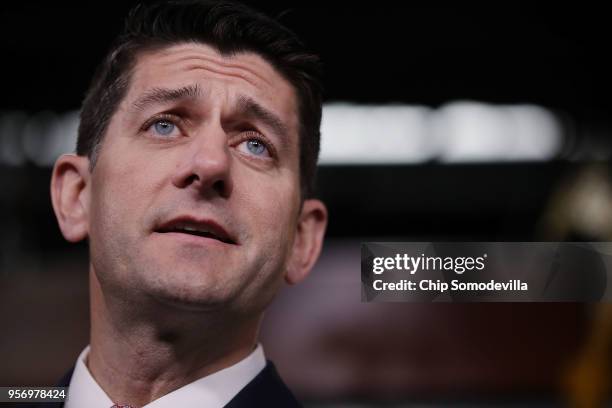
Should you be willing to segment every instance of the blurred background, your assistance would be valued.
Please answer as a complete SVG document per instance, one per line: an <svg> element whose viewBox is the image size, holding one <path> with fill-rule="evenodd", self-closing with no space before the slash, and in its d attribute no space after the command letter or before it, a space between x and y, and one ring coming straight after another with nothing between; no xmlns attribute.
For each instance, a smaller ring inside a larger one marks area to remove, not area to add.
<svg viewBox="0 0 612 408"><path fill-rule="evenodd" d="M311 277L300 285L283 290L266 316L261 337L267 354L299 397L313 407L420 406L605 406L610 391L612 316L609 306L572 303L367 304L360 301L360 242L365 241L612 241L612 188L609 162L612 151L610 27L606 11L581 3L548 7L513 1L484 5L398 5L393 2L314 4L310 2L250 2L254 6L280 19L321 55L325 65L325 100L318 191L331 213L324 253ZM52 385L69 369L88 340L87 247L83 244L74 246L63 241L52 212L48 190L52 165L57 155L74 150L79 105L94 71L134 1L111 6L103 2L63 5L52 2L36 5L15 3L1 6L0 47L3 56L0 122L0 385Z"/></svg>

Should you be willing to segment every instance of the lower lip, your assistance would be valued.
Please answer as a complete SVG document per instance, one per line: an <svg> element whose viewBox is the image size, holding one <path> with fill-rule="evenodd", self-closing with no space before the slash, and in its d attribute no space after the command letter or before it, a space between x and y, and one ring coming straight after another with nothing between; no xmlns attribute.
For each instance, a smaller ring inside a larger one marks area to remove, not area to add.
<svg viewBox="0 0 612 408"><path fill-rule="evenodd" d="M219 240L213 238L177 232L163 232L165 233L156 232L155 234L180 241L188 244L203 245L209 246L210 245L230 246L234 246L235 244L226 243Z"/></svg>

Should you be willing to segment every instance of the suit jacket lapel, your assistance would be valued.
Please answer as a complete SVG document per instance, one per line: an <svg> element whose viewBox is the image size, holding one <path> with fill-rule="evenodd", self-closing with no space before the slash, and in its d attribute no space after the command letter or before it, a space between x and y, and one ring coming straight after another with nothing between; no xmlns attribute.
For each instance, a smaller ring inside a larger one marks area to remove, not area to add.
<svg viewBox="0 0 612 408"><path fill-rule="evenodd" d="M266 367L248 384L224 407L227 408L246 408L271 407L294 408L301 408L302 406L282 380L278 374L273 364L268 360Z"/></svg>

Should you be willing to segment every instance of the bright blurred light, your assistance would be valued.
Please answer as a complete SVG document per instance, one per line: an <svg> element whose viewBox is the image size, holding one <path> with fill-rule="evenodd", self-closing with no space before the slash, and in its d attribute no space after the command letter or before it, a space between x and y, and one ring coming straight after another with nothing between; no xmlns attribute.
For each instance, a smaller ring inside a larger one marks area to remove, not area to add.
<svg viewBox="0 0 612 408"><path fill-rule="evenodd" d="M77 137L78 119L78 112L69 112L61 115L51 112L45 111L33 116L28 120L23 133L23 148L29 160L41 167L50 167L61 154L74 151Z"/></svg>
<svg viewBox="0 0 612 408"><path fill-rule="evenodd" d="M324 107L321 130L322 136L322 141L320 161L324 164L332 164L415 163L425 161L433 154L432 143L428 140L430 108L419 106L361 106L345 104L329 104Z"/></svg>
<svg viewBox="0 0 612 408"><path fill-rule="evenodd" d="M364 106L345 104L328 104L323 109L321 164L372 164L417 163L429 160L438 160L445 163L462 162L539 161L552 159L560 152L563 140L562 128L559 120L545 108L533 105L490 105L473 102L453 102L435 110L421 106Z"/></svg>
<svg viewBox="0 0 612 408"><path fill-rule="evenodd" d="M78 111L72 111L61 114L49 111L45 111L30 115L23 112L8 112L0 113L0 165L21 166L27 162L31 162L41 167L51 167L59 156L64 153L73 152L76 145L78 122Z"/></svg>
<svg viewBox="0 0 612 408"><path fill-rule="evenodd" d="M544 108L532 105L498 106L472 102L455 102L444 106L432 116L432 127L437 145L437 151L441 162L524 161L540 161L552 159L561 150L562 140L562 129L556 117Z"/></svg>
<svg viewBox="0 0 612 408"><path fill-rule="evenodd" d="M54 124L49 130L48 136L49 140L47 147L45 157L41 160L49 165L53 165L55 161L61 154L75 152L78 132L79 118L79 111L72 111L64 114Z"/></svg>
<svg viewBox="0 0 612 408"><path fill-rule="evenodd" d="M538 161L548 160L558 156L563 145L563 129L559 119L547 109L533 105L490 105L476 102L456 101L435 109L423 106L407 105L386 105L374 106L339 103L326 104L323 109L321 151L320 164L409 164L436 161L444 163L469 162ZM62 114L46 111L35 114L27 114L23 112L0 112L0 164L18 166L31 162L42 167L50 167L60 154L75 151L78 123L78 112L73 111Z"/></svg>

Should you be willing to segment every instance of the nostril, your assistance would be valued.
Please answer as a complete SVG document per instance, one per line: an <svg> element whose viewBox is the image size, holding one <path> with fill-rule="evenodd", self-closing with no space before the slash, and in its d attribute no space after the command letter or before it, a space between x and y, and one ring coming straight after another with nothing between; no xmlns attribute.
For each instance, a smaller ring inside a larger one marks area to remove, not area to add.
<svg viewBox="0 0 612 408"><path fill-rule="evenodd" d="M226 190L226 184L224 180L217 180L213 185L212 187L218 194L222 196L226 196L228 192Z"/></svg>
<svg viewBox="0 0 612 408"><path fill-rule="evenodd" d="M185 185L190 185L198 181L199 179L199 178L196 174L192 174L192 175L188 177L185 181Z"/></svg>

